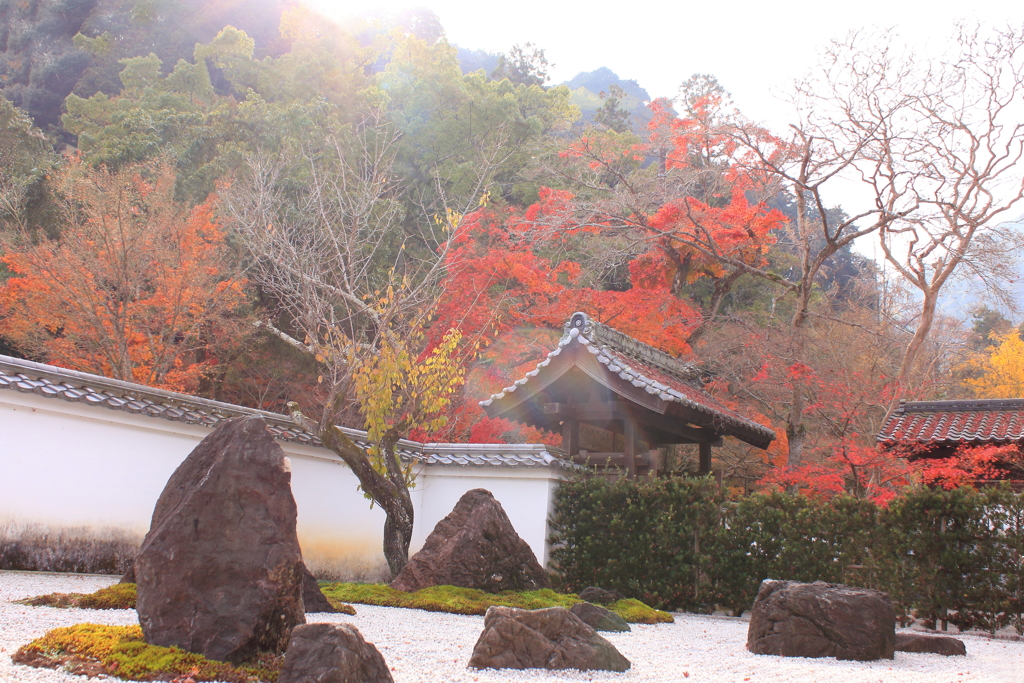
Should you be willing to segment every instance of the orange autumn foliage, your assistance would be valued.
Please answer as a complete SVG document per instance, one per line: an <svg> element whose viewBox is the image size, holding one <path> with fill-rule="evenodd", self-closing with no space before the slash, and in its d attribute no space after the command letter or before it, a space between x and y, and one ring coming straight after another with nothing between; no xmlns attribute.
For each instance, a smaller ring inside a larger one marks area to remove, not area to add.
<svg viewBox="0 0 1024 683"><path fill-rule="evenodd" d="M213 199L191 210L174 200L174 173L166 166L128 168L119 172L90 168L73 158L53 181L61 196L62 230L57 240L22 234L4 240L2 262L11 275L0 289L0 334L26 355L65 367L182 392L195 392L204 373L217 362L218 353L227 350L248 332L240 313L246 304L242 280L231 275L223 232L213 215Z"/></svg>

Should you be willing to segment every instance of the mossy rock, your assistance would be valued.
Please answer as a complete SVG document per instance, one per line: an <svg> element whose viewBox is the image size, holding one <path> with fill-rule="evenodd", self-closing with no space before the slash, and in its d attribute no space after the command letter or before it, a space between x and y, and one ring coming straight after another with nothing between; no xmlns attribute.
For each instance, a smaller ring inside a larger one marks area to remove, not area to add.
<svg viewBox="0 0 1024 683"><path fill-rule="evenodd" d="M112 626L87 623L54 629L16 651L12 658L15 663L44 668L62 669L73 674L90 676L115 676L122 679L141 681L165 680L190 678L196 681L223 681L227 683L251 683L255 681L270 683L276 681L283 663L283 655L265 654L254 660L237 665L210 660L200 655L187 652L175 647L162 647L145 643L140 626Z"/></svg>
<svg viewBox="0 0 1024 683"><path fill-rule="evenodd" d="M326 583L320 586L322 591L333 604L342 602L417 609L467 615L484 615L490 606L504 606L530 610L552 607L568 608L581 601L576 594L560 594L548 589L533 591L507 591L497 594L489 594L479 590L450 586L436 586L409 593L397 590L383 584ZM670 623L674 620L670 614L653 609L636 600L623 600L608 607L631 623Z"/></svg>
<svg viewBox="0 0 1024 683"><path fill-rule="evenodd" d="M119 583L99 590L91 594L69 593L53 593L15 601L19 604L31 606L49 606L61 608L104 609L135 609L137 597L136 585L132 583Z"/></svg>

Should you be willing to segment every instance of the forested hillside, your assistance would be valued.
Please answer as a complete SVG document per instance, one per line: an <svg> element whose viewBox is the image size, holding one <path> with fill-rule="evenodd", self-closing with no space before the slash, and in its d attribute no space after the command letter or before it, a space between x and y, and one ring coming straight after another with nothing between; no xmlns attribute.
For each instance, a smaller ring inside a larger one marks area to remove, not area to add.
<svg viewBox="0 0 1024 683"><path fill-rule="evenodd" d="M332 23L295 4L273 0L35 0L0 3L0 353L291 414L329 440L333 423L369 429L378 456L406 436L445 441L561 440L485 416L476 403L522 375L556 342L566 319L576 310L701 367L709 390L729 406L777 432L767 452L732 443L716 450L715 466L737 490L779 485L827 495L845 491L882 500L911 481L955 483L994 475L993 458L1019 458L1018 452L963 453L935 467L874 446L881 421L898 399L1021 396L1024 368L1016 320L981 306L968 325L943 317L936 302L964 276L983 281L995 297L1006 290L1020 236L998 226L1019 210L1022 131L1003 119L1024 88L1021 33L961 35L945 62L893 63L875 42L835 43L799 94L794 128L773 132L745 118L713 75L679 73L679 97L661 100L603 68L553 87L543 49L525 42L501 56L451 46L437 18L425 10ZM836 207L822 200L841 174L862 182L870 198L862 207ZM372 487L401 486L410 473L365 471ZM854 252L854 240L873 240L886 260L886 269ZM669 454L676 472L694 470L696 455L681 447Z"/></svg>

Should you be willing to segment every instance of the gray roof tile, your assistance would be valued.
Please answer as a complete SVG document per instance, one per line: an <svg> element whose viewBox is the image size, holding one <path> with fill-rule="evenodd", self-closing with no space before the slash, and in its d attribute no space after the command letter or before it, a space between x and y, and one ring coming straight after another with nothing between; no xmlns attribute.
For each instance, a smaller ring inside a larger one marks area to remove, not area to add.
<svg viewBox="0 0 1024 683"><path fill-rule="evenodd" d="M44 397L105 407L109 409L213 427L222 421L236 416L258 414L264 417L272 434L281 441L306 444L324 448L318 437L296 427L288 416L210 400L0 355L0 390L11 389L25 393L35 393ZM425 444L403 439L396 447L403 460L414 460L430 465L533 468L542 467L574 471L577 466L561 458L557 450L534 444ZM345 433L363 448L368 447L365 431L342 428Z"/></svg>

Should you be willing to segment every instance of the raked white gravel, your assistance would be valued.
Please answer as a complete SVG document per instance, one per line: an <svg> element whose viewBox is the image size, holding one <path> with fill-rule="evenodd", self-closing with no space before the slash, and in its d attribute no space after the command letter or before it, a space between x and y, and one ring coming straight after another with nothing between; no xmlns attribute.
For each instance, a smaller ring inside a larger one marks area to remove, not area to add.
<svg viewBox="0 0 1024 683"><path fill-rule="evenodd" d="M867 683L895 681L902 683L1024 683L1024 643L965 636L967 657L947 657L896 652L895 660L867 663L751 655L745 648L747 621L739 619L677 614L675 624L651 626L634 625L632 633L605 635L633 664L626 673L565 671L472 670L466 665L483 625L483 618L358 605L356 616L317 614L308 616L309 621L346 622L356 625L367 640L375 644L391 668L396 683L430 683L532 681L706 682L795 683ZM137 623L135 611L62 609L14 605L11 600L53 592L91 592L117 581L110 577L0 571L0 681L24 683L84 683L84 677L12 664L11 655L19 647L55 627L85 622L125 625Z"/></svg>

